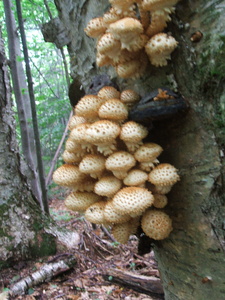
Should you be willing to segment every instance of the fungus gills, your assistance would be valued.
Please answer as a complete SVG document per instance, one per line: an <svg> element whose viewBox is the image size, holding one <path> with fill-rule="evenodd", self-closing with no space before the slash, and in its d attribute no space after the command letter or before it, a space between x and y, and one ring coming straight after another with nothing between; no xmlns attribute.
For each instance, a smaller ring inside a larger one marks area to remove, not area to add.
<svg viewBox="0 0 225 300"><path fill-rule="evenodd" d="M167 22L171 21L170 14L174 12L176 3L180 0L146 0L140 1L126 0L122 1L118 0L109 0L111 7L102 17L91 19L84 30L87 35L92 38L97 38L96 53L96 62L99 67L110 65L114 67L119 77L124 78L133 78L140 77L144 72L147 66L149 60L151 64L157 67L166 66L171 54L177 46L177 41L171 36L162 32L167 26Z"/></svg>
<svg viewBox="0 0 225 300"><path fill-rule="evenodd" d="M114 86L104 86L94 95L83 96L78 102L74 109L75 114L69 128L70 133L65 145L65 150L62 156L65 163L54 172L53 179L56 184L72 189L65 201L65 205L69 209L83 213L87 220L96 224L104 224L112 226L112 233L119 243L126 243L131 235L136 233L138 227L142 226L143 232L152 239L158 240L166 238L172 230L172 225L170 217L160 210L166 206L168 201L166 194L170 191L173 185L180 179L175 167L167 163L160 163L158 158L163 150L161 146L154 143L146 143L142 140L147 136L148 132L146 127L134 121L126 121L128 113L133 104L139 100L139 96L134 90L125 90L120 93ZM151 95L156 99L168 96L165 91Z"/></svg>

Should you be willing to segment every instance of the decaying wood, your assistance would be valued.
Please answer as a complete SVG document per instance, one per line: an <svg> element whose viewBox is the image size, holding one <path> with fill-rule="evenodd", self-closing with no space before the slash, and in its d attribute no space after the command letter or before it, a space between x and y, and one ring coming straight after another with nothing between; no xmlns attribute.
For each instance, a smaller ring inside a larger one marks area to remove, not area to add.
<svg viewBox="0 0 225 300"><path fill-rule="evenodd" d="M145 276L137 274L136 274L122 270L114 269L106 269L102 275L105 280L116 283L121 285L132 289L140 293L142 293L146 294L150 296L155 300L164 299L163 292L163 288L160 279L152 276Z"/></svg>
<svg viewBox="0 0 225 300"><path fill-rule="evenodd" d="M9 294L12 296L21 295L25 293L28 289L37 285L41 283L50 281L53 277L65 272L72 268L76 263L76 259L72 255L68 256L64 259L57 262L51 263L46 264L40 268L41 269L24 278L15 284L10 288Z"/></svg>

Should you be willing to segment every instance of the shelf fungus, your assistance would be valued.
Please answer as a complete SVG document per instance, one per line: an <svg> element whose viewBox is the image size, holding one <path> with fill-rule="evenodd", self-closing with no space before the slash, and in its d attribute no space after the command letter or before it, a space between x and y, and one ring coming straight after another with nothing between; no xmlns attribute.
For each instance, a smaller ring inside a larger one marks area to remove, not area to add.
<svg viewBox="0 0 225 300"><path fill-rule="evenodd" d="M140 99L140 101L133 106L129 112L129 117L134 121L139 122L144 124L148 124L152 121L160 120L170 118L185 113L188 109L188 105L187 101L183 98L181 94L177 93L166 87L162 87L150 92Z"/></svg>
<svg viewBox="0 0 225 300"><path fill-rule="evenodd" d="M136 78L142 76L145 72L148 60L153 66L160 67L166 66L171 57L170 56L177 46L178 42L173 37L166 34L164 32L168 22L171 21L171 15L175 10L175 6L178 0L138 0L134 1L130 0L109 0L111 7L103 16L90 20L84 30L87 35L92 38L97 38L96 49L96 62L98 67L107 66L114 66L118 76L122 78ZM140 56L140 50L146 54Z"/></svg>
<svg viewBox="0 0 225 300"><path fill-rule="evenodd" d="M110 226L115 239L121 243L126 243L131 235L136 233L141 226L145 234L155 240L166 238L172 229L172 221L162 210L169 201L167 195L175 183L180 179L177 169L169 163L160 163L160 156L163 150L159 144L144 141L148 134L147 128L138 122L128 120L128 114L138 102L140 98L139 94L131 89L120 91L112 86L103 86L99 84L100 88L95 88L96 94L83 96L74 108L75 117L70 126L70 133L65 145L65 149L62 155L64 162L53 174L54 182L71 190L65 201L65 205L69 209L83 213L85 218L92 223ZM166 100L174 99L177 95L166 89L160 89L150 95L153 103L160 103Z"/></svg>

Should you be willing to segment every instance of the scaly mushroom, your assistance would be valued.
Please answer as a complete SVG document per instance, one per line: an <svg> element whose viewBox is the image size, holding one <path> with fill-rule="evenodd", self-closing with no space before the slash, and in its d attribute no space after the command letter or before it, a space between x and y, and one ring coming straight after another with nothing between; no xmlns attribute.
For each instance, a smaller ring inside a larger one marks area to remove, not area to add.
<svg viewBox="0 0 225 300"><path fill-rule="evenodd" d="M168 215L162 211L156 210L148 210L143 214L141 222L141 226L145 234L149 237L156 240L161 240L167 238L172 230L172 221Z"/></svg>

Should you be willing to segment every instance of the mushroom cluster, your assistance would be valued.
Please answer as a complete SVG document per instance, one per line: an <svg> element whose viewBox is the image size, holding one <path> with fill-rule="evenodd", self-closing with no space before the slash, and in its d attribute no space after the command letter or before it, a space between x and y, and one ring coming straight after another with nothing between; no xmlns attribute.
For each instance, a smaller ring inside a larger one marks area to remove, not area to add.
<svg viewBox="0 0 225 300"><path fill-rule="evenodd" d="M135 78L143 75L149 60L152 65L158 67L167 65L167 60L171 58L170 55L177 46L178 42L170 35L163 32L167 26L167 22L171 20L171 14L175 10L174 5L180 0L123 0L109 0L111 7L102 17L98 17L90 20L84 30L88 36L97 39L96 50L97 48L96 59L96 63L98 67L113 65L119 77L124 78Z"/></svg>
<svg viewBox="0 0 225 300"><path fill-rule="evenodd" d="M71 192L65 201L65 205L72 210L84 213L85 218L89 221L96 224L107 224L112 226L112 232L116 240L121 243L126 243L130 235L136 233L137 227L141 225L145 234L154 239L163 239L168 236L172 229L172 222L168 215L161 210L167 203L167 194L179 179L176 168L168 163L159 163L158 156L164 151L160 145L144 141L148 133L147 128L137 122L127 120L129 110L140 98L134 90L125 90L121 92L110 86L105 86L95 95L87 95L80 99L74 109L74 113L69 125L70 133L65 145L65 149L62 156L65 163L54 172L53 179L56 184L70 188Z"/></svg>

